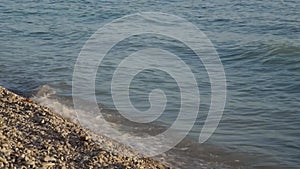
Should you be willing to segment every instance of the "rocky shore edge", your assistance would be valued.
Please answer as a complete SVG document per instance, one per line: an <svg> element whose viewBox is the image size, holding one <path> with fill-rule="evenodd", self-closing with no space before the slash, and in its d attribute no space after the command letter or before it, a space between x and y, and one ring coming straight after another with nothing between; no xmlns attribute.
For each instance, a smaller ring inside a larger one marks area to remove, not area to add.
<svg viewBox="0 0 300 169"><path fill-rule="evenodd" d="M35 168L58 168L62 169L77 168L83 169L88 168L112 168L116 169L135 168L164 169L170 168L161 163L150 158L145 158L140 156L130 149L104 137L96 135L76 124L54 113L48 108L37 104L33 101L15 94L0 86L0 168L14 168L18 169ZM119 151L126 152L127 156L118 154Z"/></svg>

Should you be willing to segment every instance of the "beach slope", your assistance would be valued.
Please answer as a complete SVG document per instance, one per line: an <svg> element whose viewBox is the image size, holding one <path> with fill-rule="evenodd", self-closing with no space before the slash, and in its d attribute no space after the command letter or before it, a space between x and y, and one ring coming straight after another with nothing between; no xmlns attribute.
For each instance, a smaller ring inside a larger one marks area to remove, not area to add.
<svg viewBox="0 0 300 169"><path fill-rule="evenodd" d="M162 169L168 167L152 159L128 155L122 155L112 151L109 147L113 147L114 142L106 140L101 142L92 137L89 131L76 124L69 121L54 113L49 109L35 103L31 100L20 96L13 93L0 86L0 168L82 168L157 168ZM120 147L126 151L131 152L131 150L125 150L125 147Z"/></svg>

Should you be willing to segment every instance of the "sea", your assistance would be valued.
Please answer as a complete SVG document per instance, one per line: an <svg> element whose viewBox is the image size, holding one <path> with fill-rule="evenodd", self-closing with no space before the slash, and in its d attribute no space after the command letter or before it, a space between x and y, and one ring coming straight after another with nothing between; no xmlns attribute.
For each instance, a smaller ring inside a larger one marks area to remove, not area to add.
<svg viewBox="0 0 300 169"><path fill-rule="evenodd" d="M112 97L112 75L125 58L133 53L148 48L158 48L172 53L189 66L195 76L200 95L199 108L191 128L179 144L169 150L154 157L154 158L174 167L183 169L200 168L299 168L300 164L300 12L300 0L251 1L245 0L184 0L69 0L0 0L0 85L23 96L34 99L38 103L48 106L54 111L71 120L76 119L89 129L90 116L85 116L86 111L74 109L74 88L73 84L75 67L85 45L98 30L108 24L126 22L120 18L135 15L146 25L154 24L159 26L174 25L178 35L187 34L189 38L197 36L189 29L184 29L186 25L175 22L164 17L159 17L154 20L143 14L155 13L178 17L192 24L206 36L219 57L226 79L226 96L224 109L216 129L205 143L199 143L199 136L209 112L212 99L212 89L211 78L205 63L198 59L189 46L178 39L149 33L133 35L117 43L103 59L95 73L93 93L102 116L97 116L112 126L108 127L101 124L96 125L98 133L110 137L110 127L116 128L128 142L134 144L134 135L155 135L167 130L177 121L183 96L177 82L181 80L173 77L166 71L158 69L144 69L134 76L129 87L129 100L138 111L148 111L156 97L149 98L152 91L163 92L166 99L165 108L159 117L148 123L138 123L126 118L117 108ZM149 53L149 61L173 63L172 58L157 59ZM102 48L111 42L109 33L97 48ZM187 130L184 126L177 126L175 134L182 135ZM121 29L130 31L137 27L134 21ZM128 81L125 70L119 80ZM179 66L176 70L184 73L185 69ZM110 33L119 32L119 28L111 29ZM138 142L142 146L147 147L146 143ZM88 106L90 101L82 97L86 101ZM131 117L136 115L132 112ZM160 144L159 139L156 144Z"/></svg>

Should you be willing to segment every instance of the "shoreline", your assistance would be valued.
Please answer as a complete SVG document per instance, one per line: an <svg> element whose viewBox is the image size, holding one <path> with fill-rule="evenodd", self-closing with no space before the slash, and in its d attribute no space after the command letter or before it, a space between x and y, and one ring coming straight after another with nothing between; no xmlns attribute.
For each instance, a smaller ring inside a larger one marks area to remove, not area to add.
<svg viewBox="0 0 300 169"><path fill-rule="evenodd" d="M77 168L86 168L90 167L99 168L152 168L165 169L169 167L151 158L143 158L129 148L121 144L107 138L94 134L90 131L54 113L48 108L37 104L31 100L18 95L0 86L0 168ZM126 156L116 153L121 151L129 155Z"/></svg>

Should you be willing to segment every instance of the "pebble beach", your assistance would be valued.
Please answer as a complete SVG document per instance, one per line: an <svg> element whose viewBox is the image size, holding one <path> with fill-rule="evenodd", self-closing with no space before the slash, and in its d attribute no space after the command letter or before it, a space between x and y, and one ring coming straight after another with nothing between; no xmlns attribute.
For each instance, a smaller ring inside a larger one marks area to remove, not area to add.
<svg viewBox="0 0 300 169"><path fill-rule="evenodd" d="M142 157L128 148L114 141L102 136L96 135L79 125L69 121L54 113L48 108L37 104L33 101L13 93L0 86L0 168L14 168L18 169L33 168L59 168L63 169L76 168L127 168L149 168L165 169L169 167L153 159ZM125 151L129 155L124 157ZM122 155L116 152L123 151Z"/></svg>

